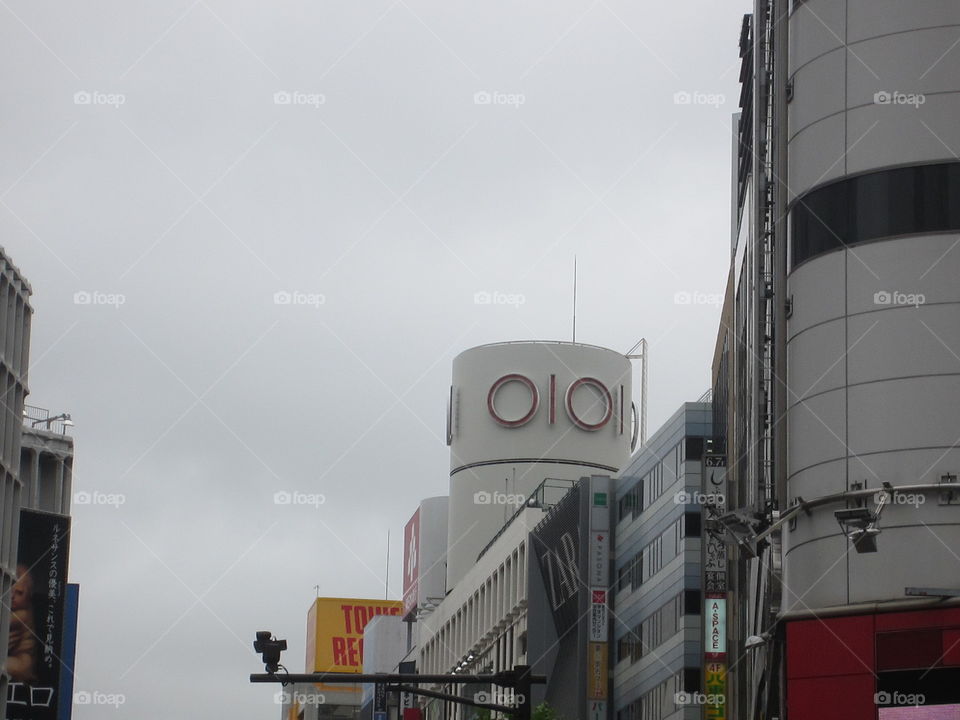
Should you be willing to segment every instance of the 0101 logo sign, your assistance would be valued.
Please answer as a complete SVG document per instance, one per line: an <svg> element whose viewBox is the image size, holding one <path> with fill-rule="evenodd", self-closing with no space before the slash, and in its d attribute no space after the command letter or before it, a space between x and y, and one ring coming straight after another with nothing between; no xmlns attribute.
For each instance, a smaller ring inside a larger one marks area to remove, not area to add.
<svg viewBox="0 0 960 720"><path fill-rule="evenodd" d="M591 377L579 377L572 381L566 389L563 398L563 406L570 421L581 430L596 431L608 425L616 413L619 418L622 432L623 405L624 387L620 384L617 404L611 391L601 380ZM517 428L526 425L536 417L540 409L541 401L540 391L536 383L527 376L519 373L509 373L496 380L490 388L487 397L487 407L489 415L499 425L509 428ZM503 416L496 406L497 395L500 390L511 383L516 383L525 387L530 396L529 405L524 412L517 417L509 418ZM577 394L589 390L593 391L599 399L590 405L600 404L600 414L598 419L582 417L582 409L578 411L575 401ZM548 424L556 424L558 397L557 376L551 373L548 384Z"/></svg>

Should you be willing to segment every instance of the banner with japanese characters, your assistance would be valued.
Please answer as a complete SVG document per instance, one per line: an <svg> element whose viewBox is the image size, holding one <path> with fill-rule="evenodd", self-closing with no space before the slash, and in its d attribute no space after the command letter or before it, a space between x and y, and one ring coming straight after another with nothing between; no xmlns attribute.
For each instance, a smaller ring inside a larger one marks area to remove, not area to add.
<svg viewBox="0 0 960 720"><path fill-rule="evenodd" d="M58 714L58 692L61 672L69 672L60 656L64 631L64 614L68 567L70 520L68 516L22 509L20 516L16 577L10 596L11 617L6 668L10 678L6 714L7 720L54 720Z"/></svg>

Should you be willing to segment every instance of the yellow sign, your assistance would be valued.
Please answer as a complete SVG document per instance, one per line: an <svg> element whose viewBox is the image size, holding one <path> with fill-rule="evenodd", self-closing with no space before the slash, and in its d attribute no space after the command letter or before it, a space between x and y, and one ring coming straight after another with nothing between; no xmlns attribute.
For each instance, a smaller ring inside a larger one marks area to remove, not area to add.
<svg viewBox="0 0 960 720"><path fill-rule="evenodd" d="M605 700L608 696L608 643L588 642L587 661L588 682L587 689L587 698L591 700Z"/></svg>
<svg viewBox="0 0 960 720"><path fill-rule="evenodd" d="M705 693L706 697L704 718L708 720L726 720L727 716L726 704L727 684L727 672L726 663L720 662L707 662L705 666Z"/></svg>
<svg viewBox="0 0 960 720"><path fill-rule="evenodd" d="M318 598L308 611L306 672L332 672L361 673L363 668L363 631L367 623L376 615L400 615L402 611L402 601L343 598ZM359 692L359 688L347 685L323 686L330 690Z"/></svg>

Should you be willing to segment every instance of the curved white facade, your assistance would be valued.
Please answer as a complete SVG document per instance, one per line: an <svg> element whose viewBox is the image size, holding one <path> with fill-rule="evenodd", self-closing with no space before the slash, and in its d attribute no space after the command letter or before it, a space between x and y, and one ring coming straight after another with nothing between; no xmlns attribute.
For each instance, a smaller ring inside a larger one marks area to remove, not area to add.
<svg viewBox="0 0 960 720"><path fill-rule="evenodd" d="M448 429L451 454L447 573L448 592L476 562L479 553L545 477L575 479L596 473L613 474L629 461L632 431L630 407L631 389L631 363L624 355L599 347L563 342L515 342L480 346L461 353L454 359Z"/></svg>
<svg viewBox="0 0 960 720"><path fill-rule="evenodd" d="M960 5L953 0L808 0L798 3L790 19L790 73L794 95L789 107L789 196L791 201L814 187L847 175L880 168L953 159L960 148L960 55L953 46L960 31ZM923 104L912 104L909 95L923 94Z"/></svg>
<svg viewBox="0 0 960 720"><path fill-rule="evenodd" d="M811 204L810 222L829 222L830 209L858 205L837 227L837 247L825 249L814 241L788 278L793 313L788 322L788 482L790 502L808 501L865 484L869 488L939 482L941 476L960 473L960 253L956 230L931 231L937 223L956 222L947 214L926 210L926 201L955 192L936 187L929 166L943 164L943 176L955 172L960 138L960 51L948 51L960 34L960 4L952 0L808 0L796 8L790 20L793 99L789 106L789 181L791 202L821 192L822 204ZM960 573L960 506L939 504L939 494L926 492L920 500L901 497L882 511L877 553L856 553L833 514L845 504L830 504L799 515L793 528L784 532L785 610L803 610L855 603L904 599L905 586L956 587ZM906 182L916 198L907 209L897 207L900 191L871 196L871 188L883 188ZM907 173L899 178L887 173L897 168ZM907 222L916 222L917 232L905 230ZM829 200L827 192L849 193Z"/></svg>

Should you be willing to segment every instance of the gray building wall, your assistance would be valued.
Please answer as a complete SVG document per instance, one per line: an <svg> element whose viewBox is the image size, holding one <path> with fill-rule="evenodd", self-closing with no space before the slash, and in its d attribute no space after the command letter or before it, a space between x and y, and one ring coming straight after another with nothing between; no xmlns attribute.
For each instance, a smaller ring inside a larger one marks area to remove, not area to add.
<svg viewBox="0 0 960 720"><path fill-rule="evenodd" d="M687 590L701 594L701 538L688 536L679 539L679 553L670 549L676 541L675 529L686 513L701 514L696 501L702 487L702 451L687 459L687 439L694 439L692 446L703 448L712 434L712 411L710 403L686 403L637 451L628 467L621 473L616 485L614 574L612 588L614 599L612 619L614 640L611 663L614 673L614 718L628 718L630 704L651 693L660 693L653 716L666 720L701 717L699 707L677 708L673 695L683 691L683 668L699 669L702 664L702 614L683 614L675 633L664 633L657 647L644 646L642 656L635 660L628 652L623 658L622 641L634 639L633 630L658 611L668 600ZM638 584L631 573L636 556L659 537L663 538L661 548L662 566L651 577L645 568ZM627 497L638 483L644 483L643 506L634 509ZM655 498L650 495L653 485L661 485Z"/></svg>
<svg viewBox="0 0 960 720"><path fill-rule="evenodd" d="M853 228L837 228L845 244L819 254L793 268L788 282L794 310L787 323L789 501L810 500L855 488L937 483L943 476L960 474L960 360L960 285L960 255L955 251L956 231L904 232L895 204L879 194L885 186L865 183L853 216L873 218L878 234L859 242ZM789 106L789 187L798 196L867 173L956 162L960 141L960 52L946 52L960 32L960 5L954 0L807 0L790 17L790 72L794 95ZM935 493L927 493L923 503L895 503L883 511L878 553L853 553L833 514L844 504L825 505L801 517L784 534L785 610L808 611L855 603L900 600L906 586L955 586L960 573L954 549L960 544L960 517L955 506L940 504ZM922 228L927 206L934 206L945 186L932 183L915 188L924 207L910 199L914 227ZM919 302L897 302L896 293L922 298ZM950 188L951 205L956 203L956 189Z"/></svg>
<svg viewBox="0 0 960 720"><path fill-rule="evenodd" d="M27 379L29 360L29 344L32 309L29 303L31 292L30 286L0 247L0 390L2 397L0 404L0 597L9 598L16 571L19 516L21 501L21 487L19 472L22 418L25 398L28 392ZM0 603L0 658L7 658L10 613L8 603ZM5 671L0 676L0 717L6 717L6 701L9 678Z"/></svg>
<svg viewBox="0 0 960 720"><path fill-rule="evenodd" d="M63 432L32 427L32 421L25 417L20 452L21 508L69 515L71 510L74 440Z"/></svg>

